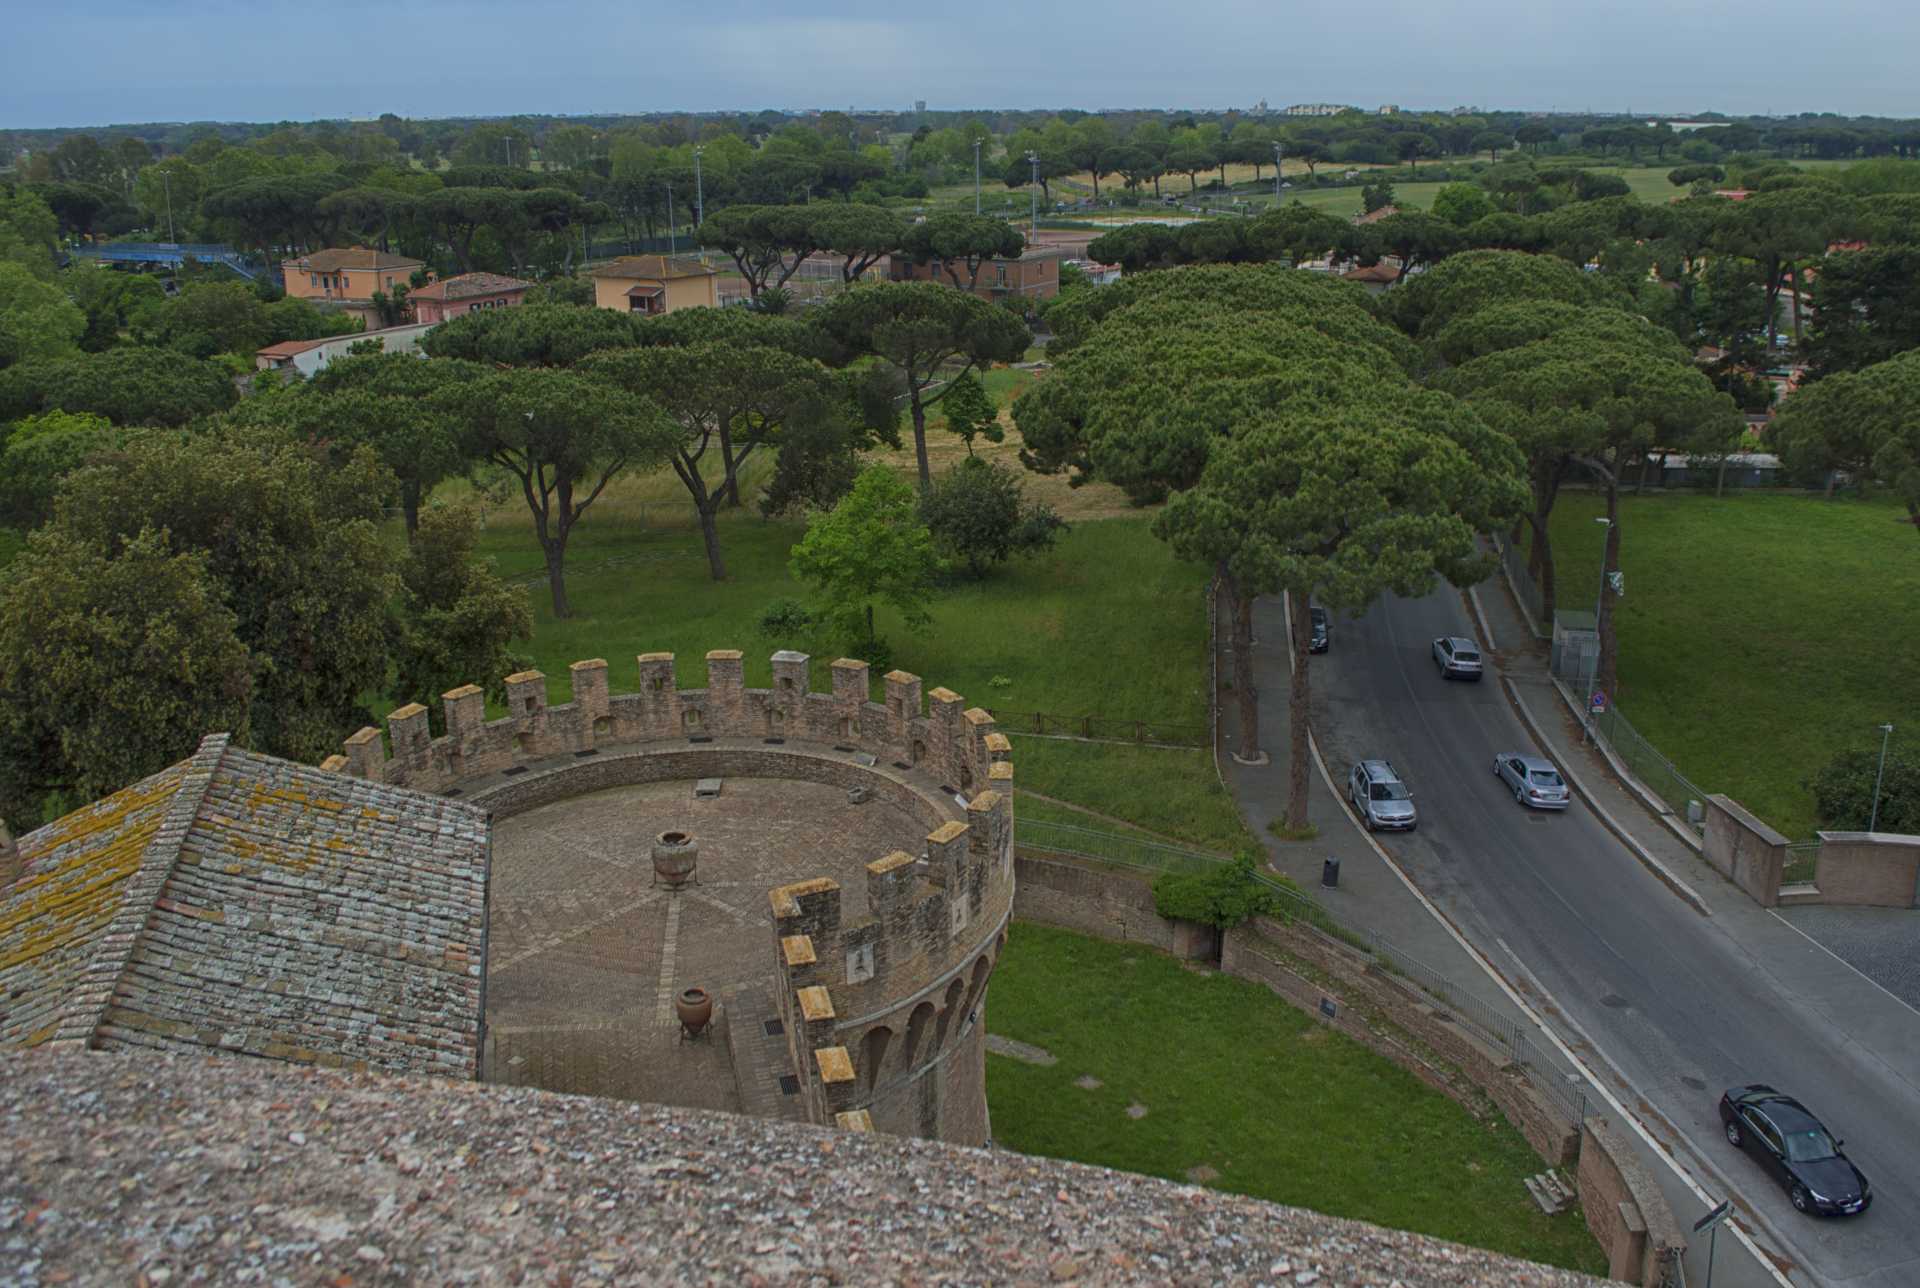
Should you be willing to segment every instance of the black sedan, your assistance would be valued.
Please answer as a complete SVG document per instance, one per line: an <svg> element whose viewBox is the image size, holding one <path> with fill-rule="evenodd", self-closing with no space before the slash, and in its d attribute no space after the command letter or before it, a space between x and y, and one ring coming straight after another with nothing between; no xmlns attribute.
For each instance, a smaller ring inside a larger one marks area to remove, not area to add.
<svg viewBox="0 0 1920 1288"><path fill-rule="evenodd" d="M1871 1203L1871 1188L1866 1178L1841 1151L1841 1145L1801 1103L1765 1084L1755 1084L1728 1089L1718 1103L1727 1141L1753 1155L1784 1187L1797 1210L1810 1214L1839 1215L1863 1213Z"/></svg>

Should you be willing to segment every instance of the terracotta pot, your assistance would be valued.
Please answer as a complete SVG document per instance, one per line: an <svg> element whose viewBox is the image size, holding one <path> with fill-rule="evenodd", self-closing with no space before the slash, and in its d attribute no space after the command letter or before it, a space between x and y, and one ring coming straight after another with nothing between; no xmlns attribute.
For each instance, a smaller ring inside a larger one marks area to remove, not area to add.
<svg viewBox="0 0 1920 1288"><path fill-rule="evenodd" d="M678 887L693 880L697 864L698 847L689 834L674 831L660 833L652 847L652 860L656 881L665 883L671 887Z"/></svg>
<svg viewBox="0 0 1920 1288"><path fill-rule="evenodd" d="M681 991L676 997L675 1006L678 1018L690 1033L697 1036L710 1022L713 1006L713 999L707 991L698 987L692 987Z"/></svg>

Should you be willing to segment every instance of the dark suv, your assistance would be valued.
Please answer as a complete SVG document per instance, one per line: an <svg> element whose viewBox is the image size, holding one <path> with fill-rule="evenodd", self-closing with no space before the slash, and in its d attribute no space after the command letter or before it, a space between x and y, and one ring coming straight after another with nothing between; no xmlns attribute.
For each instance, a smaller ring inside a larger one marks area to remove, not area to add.
<svg viewBox="0 0 1920 1288"><path fill-rule="evenodd" d="M1330 619L1326 608L1314 607L1309 609L1310 638L1309 653L1326 653L1330 646Z"/></svg>

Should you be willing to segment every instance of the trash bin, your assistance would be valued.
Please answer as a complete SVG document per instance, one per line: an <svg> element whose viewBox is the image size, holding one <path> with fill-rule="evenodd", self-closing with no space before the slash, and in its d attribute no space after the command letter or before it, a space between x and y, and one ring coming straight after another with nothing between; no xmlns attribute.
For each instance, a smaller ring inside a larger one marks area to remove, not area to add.
<svg viewBox="0 0 1920 1288"><path fill-rule="evenodd" d="M1334 856L1328 856L1323 863L1321 883L1324 888L1337 888L1339 883L1340 860Z"/></svg>

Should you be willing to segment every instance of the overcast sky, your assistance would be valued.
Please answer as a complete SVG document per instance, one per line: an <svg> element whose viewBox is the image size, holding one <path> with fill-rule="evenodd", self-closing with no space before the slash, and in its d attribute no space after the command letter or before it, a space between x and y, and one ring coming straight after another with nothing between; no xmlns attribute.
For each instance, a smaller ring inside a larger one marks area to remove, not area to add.
<svg viewBox="0 0 1920 1288"><path fill-rule="evenodd" d="M1374 0L1366 4L1270 0L979 0L933 4L853 0L662 5L649 0L331 0L96 0L83 8L6 0L0 25L0 128L206 119L255 121L379 115L434 116L801 108L1006 107L1234 107L1324 100L1351 104L1654 112L1920 114L1912 57L1920 47L1920 6L1909 0L1585 0Z"/></svg>

